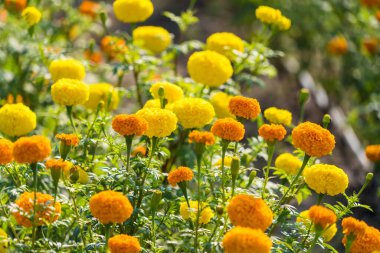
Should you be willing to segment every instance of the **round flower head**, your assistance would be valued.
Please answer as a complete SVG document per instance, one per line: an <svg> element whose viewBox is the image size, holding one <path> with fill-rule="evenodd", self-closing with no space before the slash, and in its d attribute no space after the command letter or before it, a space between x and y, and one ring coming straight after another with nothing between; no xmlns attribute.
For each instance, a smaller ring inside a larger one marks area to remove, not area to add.
<svg viewBox="0 0 380 253"><path fill-rule="evenodd" d="M189 143L199 143L207 145L212 145L215 143L215 139L214 135L210 132L206 131L201 132L197 130L193 130L195 131L190 132L189 137Z"/></svg>
<svg viewBox="0 0 380 253"><path fill-rule="evenodd" d="M268 206L263 199L254 197L246 194L239 194L232 198L231 201L227 207L227 212L232 224L235 226L248 227L258 229L265 231L272 223L273 219L273 214L271 210Z"/></svg>
<svg viewBox="0 0 380 253"><path fill-rule="evenodd" d="M108 190L107 191L103 191L92 196L89 203L91 212L93 216L99 220L104 225L112 223L121 223L127 220L131 215L133 211L133 208L127 197L126 197L121 193Z"/></svg>
<svg viewBox="0 0 380 253"><path fill-rule="evenodd" d="M346 39L342 36L336 36L328 42L327 47L328 52L333 55L341 55L345 54L348 50L348 44Z"/></svg>
<svg viewBox="0 0 380 253"><path fill-rule="evenodd" d="M260 114L261 110L259 103L256 99L239 96L234 96L236 97L232 97L229 103L229 111L236 116L239 117L247 119L255 119Z"/></svg>
<svg viewBox="0 0 380 253"><path fill-rule="evenodd" d="M27 6L27 0L5 0L4 5L5 3L5 7L9 10L20 12Z"/></svg>
<svg viewBox="0 0 380 253"><path fill-rule="evenodd" d="M320 157L331 153L335 146L335 139L333 135L327 130L323 128L319 125L309 122L303 122L293 129L292 134L293 145L297 148L299 148L307 154L307 155L315 157Z"/></svg>
<svg viewBox="0 0 380 253"><path fill-rule="evenodd" d="M207 49L210 50L215 51L225 56L230 59L234 59L236 54L235 55L234 51L243 52L244 50L244 44L243 40L234 34L232 33L224 32L220 32L222 33L215 33L208 37L207 40Z"/></svg>
<svg viewBox="0 0 380 253"><path fill-rule="evenodd" d="M211 96L210 101L214 108L216 115L217 118L235 118L235 117L229 110L229 103L231 99L233 96L228 95L227 93L222 92L219 92L215 93Z"/></svg>
<svg viewBox="0 0 380 253"><path fill-rule="evenodd" d="M165 29L161 27L155 26L141 26L133 30L133 44L137 45L154 53L160 53L164 51L167 47L171 45L172 41L172 38L169 32Z"/></svg>
<svg viewBox="0 0 380 253"><path fill-rule="evenodd" d="M374 162L376 162L380 161L380 145L370 145L366 147L365 152L368 159Z"/></svg>
<svg viewBox="0 0 380 253"><path fill-rule="evenodd" d="M229 118L224 118L226 119L218 119L213 125L211 129L211 132L215 135L224 140L231 141L235 141L237 142L243 139L244 137L245 132L244 125L237 121L233 119Z"/></svg>
<svg viewBox="0 0 380 253"><path fill-rule="evenodd" d="M29 133L36 128L36 114L32 111L26 106L21 103L16 104L7 104L0 108L0 132L1 132L9 136L20 136L25 135Z"/></svg>
<svg viewBox="0 0 380 253"><path fill-rule="evenodd" d="M72 79L67 79L60 79L55 83L51 86L51 92L52 98L54 102L60 105L71 106L80 104L84 104L89 98L89 86L80 81Z"/></svg>
<svg viewBox="0 0 380 253"><path fill-rule="evenodd" d="M190 77L195 81L203 84L210 87L218 87L223 84L231 77L233 73L233 69L231 64L228 58L220 54L213 51L203 51L199 52L196 52L191 55L188 61L187 67Z"/></svg>
<svg viewBox="0 0 380 253"><path fill-rule="evenodd" d="M280 19L279 19L277 23L277 27L282 31L289 30L291 26L291 20L286 17L283 16L282 15Z"/></svg>
<svg viewBox="0 0 380 253"><path fill-rule="evenodd" d="M365 38L362 43L363 47L366 51L368 54L372 55L376 53L379 44L379 40L376 38Z"/></svg>
<svg viewBox="0 0 380 253"><path fill-rule="evenodd" d="M347 174L341 169L333 165L321 164L316 164L310 167L306 167L303 173L304 179L307 185L312 189L319 194L326 194L332 196L334 196L345 192L349 182Z"/></svg>
<svg viewBox="0 0 380 253"><path fill-rule="evenodd" d="M78 135L74 134L67 134L61 133L63 134L58 134L54 137L57 139L61 141L65 146L76 147L77 147L79 143L79 139Z"/></svg>
<svg viewBox="0 0 380 253"><path fill-rule="evenodd" d="M296 175L298 171L301 167L302 166L302 162L296 157L289 153L283 153L276 158L275 163L275 167L284 171L288 174L292 175Z"/></svg>
<svg viewBox="0 0 380 253"><path fill-rule="evenodd" d="M115 110L118 106L119 102L119 97L117 89L115 89L112 85L105 83L101 83L97 84L93 84L89 86L89 98L85 104L84 105L85 107L90 109L92 110L96 110L101 102L103 102L105 106L106 110L111 111L111 110Z"/></svg>
<svg viewBox="0 0 380 253"><path fill-rule="evenodd" d="M140 156L145 157L147 154L147 148L144 146L137 146L132 152L131 154L133 157L138 156Z"/></svg>
<svg viewBox="0 0 380 253"><path fill-rule="evenodd" d="M149 99L151 100L147 100L144 105L143 108L161 108L161 101L158 99ZM166 106L165 107L166 109Z"/></svg>
<svg viewBox="0 0 380 253"><path fill-rule="evenodd" d="M45 164L47 169L52 170L60 170L64 173L69 172L70 168L74 165L71 162L65 161L62 159L48 159Z"/></svg>
<svg viewBox="0 0 380 253"><path fill-rule="evenodd" d="M264 116L270 123L277 124L282 124L287 126L291 125L292 121L292 114L288 110L280 109L279 109L275 107L270 107L264 111Z"/></svg>
<svg viewBox="0 0 380 253"><path fill-rule="evenodd" d="M111 253L137 253L141 251L142 250L139 242L137 238L125 234L122 234L111 237L108 242L109 249Z"/></svg>
<svg viewBox="0 0 380 253"><path fill-rule="evenodd" d="M85 69L82 63L77 60L73 59L58 59L53 61L52 61L49 67L49 71L53 80L56 81L63 78L71 79L75 79L80 81L84 79L86 72L85 74Z"/></svg>
<svg viewBox="0 0 380 253"><path fill-rule="evenodd" d="M191 169L190 168L181 166L176 169L171 171L168 175L168 181L170 185L175 186L179 183L182 182L187 181L191 181L193 177L193 173Z"/></svg>
<svg viewBox="0 0 380 253"><path fill-rule="evenodd" d="M41 13L37 8L33 7L30 6L30 7L25 8L22 13L22 16L29 26L33 26L40 22L41 17Z"/></svg>
<svg viewBox="0 0 380 253"><path fill-rule="evenodd" d="M92 1L84 0L79 7L79 11L83 14L88 16L92 18L95 18L97 15L101 7L99 3Z"/></svg>
<svg viewBox="0 0 380 253"><path fill-rule="evenodd" d="M215 115L214 109L212 105L204 99L200 98L186 98L177 101L173 103L171 109L177 117L180 124L185 128L201 128L210 123L213 119Z"/></svg>
<svg viewBox="0 0 380 253"><path fill-rule="evenodd" d="M151 137L166 137L170 135L177 127L177 119L176 115L172 112L166 109L154 108L143 108L136 113L136 115L141 117L145 119L148 123L148 128L144 135Z"/></svg>
<svg viewBox="0 0 380 253"><path fill-rule="evenodd" d="M123 54L127 52L128 48L127 48L125 40L121 38L113 36L105 36L101 41L101 48L104 53L110 58L114 58L120 54Z"/></svg>
<svg viewBox="0 0 380 253"><path fill-rule="evenodd" d="M151 1L149 0L115 0L113 4L113 8L116 18L120 21L127 23L131 23L142 22L149 18L153 13L154 9L154 7Z"/></svg>
<svg viewBox="0 0 380 253"><path fill-rule="evenodd" d="M190 209L185 201L180 204L180 215L181 215L183 219L188 220L186 219L191 219L194 221L196 220L198 209L198 201L189 201L190 207ZM208 205L207 203L201 202L200 210L201 210L199 219L199 223L202 224L206 224L210 222L210 221L214 216L214 214L212 210Z"/></svg>
<svg viewBox="0 0 380 253"><path fill-rule="evenodd" d="M242 227L234 227L224 235L222 243L225 253L268 253L271 251L272 243L270 238L260 230Z"/></svg>
<svg viewBox="0 0 380 253"><path fill-rule="evenodd" d="M229 156L225 156L224 161L224 165L225 167L229 167L231 166L233 157ZM218 159L214 164L214 166L219 166L219 168L222 164L222 158Z"/></svg>
<svg viewBox="0 0 380 253"><path fill-rule="evenodd" d="M331 225L331 224L324 228L324 230L322 234L322 239L323 237L324 242L328 242L332 240L332 239L335 235L337 231L337 227L335 222L334 224ZM310 226L311 221L310 220L309 214L309 210L304 210L306 211L301 212L297 218L296 222L301 222L308 226ZM312 228L315 232L315 227L313 224Z"/></svg>
<svg viewBox="0 0 380 253"><path fill-rule="evenodd" d="M277 9L272 8L267 6L260 6L255 10L256 18L259 19L262 23L269 24L276 24L278 23L282 16L281 11Z"/></svg>
<svg viewBox="0 0 380 253"><path fill-rule="evenodd" d="M61 211L61 206L59 202L55 202L55 205L53 205L55 199L50 195L37 192L36 195L36 203L35 225L40 226L44 225L48 223L52 223L58 219L60 215ZM16 220L19 225L26 227L30 227L33 225L34 201L34 192L24 192L15 203L16 207L12 214Z"/></svg>
<svg viewBox="0 0 380 253"><path fill-rule="evenodd" d="M5 253L7 252L8 244L8 236L6 232L0 228L0 253Z"/></svg>
<svg viewBox="0 0 380 253"><path fill-rule="evenodd" d="M157 82L151 86L150 90L149 90L154 99L159 99L159 90L161 87L164 91L164 98L168 100L166 101L169 103L179 100L183 98L183 90L178 86L174 84L167 82Z"/></svg>
<svg viewBox="0 0 380 253"><path fill-rule="evenodd" d="M330 225L336 222L337 221L337 217L335 213L331 210L325 207L318 205L314 205L309 209L309 213L308 214L310 219L313 223L314 225L319 226L323 228L325 228Z"/></svg>
<svg viewBox="0 0 380 253"><path fill-rule="evenodd" d="M5 165L13 161L13 143L10 141L6 139L2 138L0 138L0 165Z"/></svg>
<svg viewBox="0 0 380 253"><path fill-rule="evenodd" d="M260 136L264 138L264 140L271 142L283 140L286 134L287 133L285 128L281 125L277 124L273 124L269 125L267 124L263 124L258 130Z"/></svg>
<svg viewBox="0 0 380 253"><path fill-rule="evenodd" d="M51 154L51 149L50 140L43 136L34 135L36 136L22 137L17 140L14 144L13 151L13 155L16 162L21 163L36 163L44 160Z"/></svg>
<svg viewBox="0 0 380 253"><path fill-rule="evenodd" d="M113 120L112 121L112 128L119 134L124 136L135 135L139 136L144 134L144 132L148 129L148 125L147 121L143 118L137 115L131 115L121 114L116 116L115 116Z"/></svg>

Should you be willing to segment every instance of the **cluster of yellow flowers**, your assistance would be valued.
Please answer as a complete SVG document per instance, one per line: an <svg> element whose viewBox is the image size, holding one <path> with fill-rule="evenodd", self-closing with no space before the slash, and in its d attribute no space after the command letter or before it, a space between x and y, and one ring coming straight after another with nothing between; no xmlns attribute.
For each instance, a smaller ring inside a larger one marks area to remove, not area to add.
<svg viewBox="0 0 380 253"><path fill-rule="evenodd" d="M278 29L282 30L286 30L290 29L291 25L291 20L286 17L282 15L281 11L268 6L259 6L256 10L256 17L263 23L271 25L275 25Z"/></svg>

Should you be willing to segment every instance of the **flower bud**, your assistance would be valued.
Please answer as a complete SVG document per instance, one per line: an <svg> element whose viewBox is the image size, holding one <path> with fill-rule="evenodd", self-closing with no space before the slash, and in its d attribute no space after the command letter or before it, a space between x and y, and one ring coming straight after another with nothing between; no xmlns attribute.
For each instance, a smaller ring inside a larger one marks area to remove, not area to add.
<svg viewBox="0 0 380 253"><path fill-rule="evenodd" d="M248 183L246 187L247 189L252 183L257 174L258 173L254 170L253 170L250 172L249 179Z"/></svg>
<svg viewBox="0 0 380 253"><path fill-rule="evenodd" d="M231 170L232 180L236 180L237 177L239 173L240 165L240 159L237 157L233 157L231 163Z"/></svg>
<svg viewBox="0 0 380 253"><path fill-rule="evenodd" d="M370 182L373 178L374 174L372 173L368 173L366 176L366 182Z"/></svg>
<svg viewBox="0 0 380 253"><path fill-rule="evenodd" d="M162 198L162 192L159 190L155 190L153 193L151 201L151 208L154 213L157 209Z"/></svg>
<svg viewBox="0 0 380 253"><path fill-rule="evenodd" d="M325 114L323 117L323 122L322 120L323 124L323 126L326 130L327 129L331 121L331 116L329 114Z"/></svg>
<svg viewBox="0 0 380 253"><path fill-rule="evenodd" d="M224 212L224 207L222 205L218 205L216 208L216 211L219 216L222 216Z"/></svg>
<svg viewBox="0 0 380 253"><path fill-rule="evenodd" d="M300 90L298 100L299 98L299 104L302 106L307 102L310 96L310 91L308 89L304 88Z"/></svg>
<svg viewBox="0 0 380 253"><path fill-rule="evenodd" d="M70 170L70 176L69 178L72 183L76 183L78 180L80 176L79 173L78 166L72 166Z"/></svg>

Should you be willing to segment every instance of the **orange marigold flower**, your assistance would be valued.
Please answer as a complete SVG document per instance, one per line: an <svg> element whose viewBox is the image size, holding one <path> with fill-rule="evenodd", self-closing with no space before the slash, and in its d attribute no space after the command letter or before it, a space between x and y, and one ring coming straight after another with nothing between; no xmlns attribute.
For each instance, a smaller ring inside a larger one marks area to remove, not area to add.
<svg viewBox="0 0 380 253"><path fill-rule="evenodd" d="M327 47L328 52L333 55L341 55L345 54L348 50L348 44L346 39L342 36L336 36L328 42Z"/></svg>
<svg viewBox="0 0 380 253"><path fill-rule="evenodd" d="M143 118L137 115L131 114L133 115L121 114L116 116L115 116L112 122L112 127L115 131L121 135L125 136L130 135L136 135L138 136L143 135L148 128L148 122Z"/></svg>
<svg viewBox="0 0 380 253"><path fill-rule="evenodd" d="M27 4L27 0L5 0L5 6L7 9L15 11L20 12L25 8Z"/></svg>
<svg viewBox="0 0 380 253"><path fill-rule="evenodd" d="M62 159L48 159L45 164L47 169L54 170L61 170L64 172L65 172L69 171L73 164L71 162L65 161Z"/></svg>
<svg viewBox="0 0 380 253"><path fill-rule="evenodd" d="M132 151L131 155L133 156L137 156L140 155L144 157L145 155L146 157L147 152L147 148L144 146L138 146Z"/></svg>
<svg viewBox="0 0 380 253"><path fill-rule="evenodd" d="M127 197L125 197L122 193L109 190L103 191L92 196L89 203L92 215L96 218L103 224L117 223L121 223L127 220L131 215L133 211L133 207Z"/></svg>
<svg viewBox="0 0 380 253"><path fill-rule="evenodd" d="M168 175L168 181L170 185L175 186L179 183L185 181L191 181L193 177L193 173L191 169L187 167L181 166L176 169L171 171Z"/></svg>
<svg viewBox="0 0 380 253"><path fill-rule="evenodd" d="M244 125L237 121L231 118L225 118L223 119L218 119L213 125L211 129L211 132L222 139L230 141L236 141L236 142L241 140L244 138L245 130Z"/></svg>
<svg viewBox="0 0 380 253"><path fill-rule="evenodd" d="M378 22L379 21L380 23L380 10L377 10L375 15Z"/></svg>
<svg viewBox="0 0 380 253"><path fill-rule="evenodd" d="M380 6L380 0L361 0L361 2L360 0L361 4L370 8L373 7Z"/></svg>
<svg viewBox="0 0 380 253"><path fill-rule="evenodd" d="M268 125L270 124L265 124L261 126L258 131L260 136L264 138L264 140L271 142L278 140L279 141L283 140L287 132L283 125L278 124L274 124Z"/></svg>
<svg viewBox="0 0 380 253"><path fill-rule="evenodd" d="M10 141L6 139L2 138L0 138L0 165L5 165L13 161L13 143Z"/></svg>
<svg viewBox="0 0 380 253"><path fill-rule="evenodd" d="M61 141L64 145L72 147L77 147L79 143L79 139L78 135L74 134L67 134L61 133L63 134L58 134L54 137L57 139Z"/></svg>
<svg viewBox="0 0 380 253"><path fill-rule="evenodd" d="M363 46L368 53L369 54L373 55L374 54L378 51L377 50L379 42L377 38L365 38L362 43L363 45Z"/></svg>
<svg viewBox="0 0 380 253"><path fill-rule="evenodd" d="M231 221L234 226L248 227L258 229L264 231L272 224L273 218L273 214L269 206L265 203L263 199L254 197L246 194L240 194L233 197L227 208L228 215Z"/></svg>
<svg viewBox="0 0 380 253"><path fill-rule="evenodd" d="M297 148L299 148L307 154L307 155L315 157L320 157L331 153L335 146L335 137L327 130L323 128L319 125L309 122L303 122L293 129L292 134L293 145Z"/></svg>
<svg viewBox="0 0 380 253"><path fill-rule="evenodd" d="M374 162L376 162L380 161L380 144L378 145L371 145L367 146L365 152L368 159Z"/></svg>
<svg viewBox="0 0 380 253"><path fill-rule="evenodd" d="M53 207L54 198L50 195L37 192L36 195L36 212L35 216L36 218L34 222L37 226L41 226L48 223L52 223L58 219L60 215L61 211L61 205L57 201ZM15 203L16 207L12 214L16 218L17 223L25 227L31 227L33 224L33 219L34 207L33 205L35 197L33 192L24 192Z"/></svg>
<svg viewBox="0 0 380 253"><path fill-rule="evenodd" d="M85 58L91 62L89 63L95 64L99 64L101 63L103 59L102 55L99 51L95 51L91 52L90 50L86 50L84 53Z"/></svg>
<svg viewBox="0 0 380 253"><path fill-rule="evenodd" d="M122 235L117 235L110 238L108 242L109 249L111 253L126 253L124 252L133 253L137 253L141 251L141 247L139 242L137 238L124 234L120 234Z"/></svg>
<svg viewBox="0 0 380 253"><path fill-rule="evenodd" d="M36 163L44 160L50 155L51 151L51 147L50 142L46 137L42 136L34 135L36 136L24 137L19 138L14 144L13 154L15 161L19 163Z"/></svg>
<svg viewBox="0 0 380 253"><path fill-rule="evenodd" d="M270 238L259 229L254 229L242 227L235 227L228 231L225 235L222 242L225 253L268 253L271 251L272 243Z"/></svg>
<svg viewBox="0 0 380 253"><path fill-rule="evenodd" d="M309 217L310 219L314 224L319 226L323 228L326 228L327 226L336 222L337 218L336 214L331 210L325 207L318 205L313 205L309 210Z"/></svg>
<svg viewBox="0 0 380 253"><path fill-rule="evenodd" d="M96 17L98 13L100 8L100 4L92 1L83 1L79 7L79 11L83 14L88 16L92 18L94 18Z"/></svg>
<svg viewBox="0 0 380 253"><path fill-rule="evenodd" d="M121 38L113 36L106 36L100 41L101 48L108 57L113 58L120 54L121 54L126 52L128 48L127 48L125 40Z"/></svg>
<svg viewBox="0 0 380 253"><path fill-rule="evenodd" d="M213 145L215 142L215 138L213 134L213 133L206 131L201 132L197 130L193 130L195 131L190 132L189 137L189 143L199 143L207 145Z"/></svg>
<svg viewBox="0 0 380 253"><path fill-rule="evenodd" d="M259 102L255 99L241 96L234 96L236 97L232 97L229 103L229 111L236 116L241 117L247 119L255 119L260 114L261 110Z"/></svg>

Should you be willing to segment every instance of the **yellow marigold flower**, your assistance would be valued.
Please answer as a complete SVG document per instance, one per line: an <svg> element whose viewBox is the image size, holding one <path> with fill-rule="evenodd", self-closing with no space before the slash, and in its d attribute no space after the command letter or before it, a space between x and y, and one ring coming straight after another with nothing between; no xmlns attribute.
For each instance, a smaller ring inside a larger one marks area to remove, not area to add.
<svg viewBox="0 0 380 253"><path fill-rule="evenodd" d="M73 165L71 162L65 161L62 159L48 159L45 164L47 169L54 170L62 170L63 173L68 172Z"/></svg>
<svg viewBox="0 0 380 253"><path fill-rule="evenodd" d="M51 92L52 98L54 102L60 105L71 106L80 104L84 104L89 98L89 86L80 81L73 79L69 79L63 78L54 83L51 88Z"/></svg>
<svg viewBox="0 0 380 253"><path fill-rule="evenodd" d="M219 92L215 93L211 96L210 101L214 108L216 115L217 118L235 118L235 117L229 110L229 103L231 99L233 96L228 95L227 93L222 92Z"/></svg>
<svg viewBox="0 0 380 253"><path fill-rule="evenodd" d="M158 99L160 98L158 92L161 87L164 91L164 98L167 99L168 104L183 98L183 90L178 86L174 84L167 82L157 82L151 86L150 90L149 90L154 99Z"/></svg>
<svg viewBox="0 0 380 253"><path fill-rule="evenodd" d="M335 213L331 210L325 207L317 205L313 205L309 210L309 214L308 214L310 219L314 224L323 228L325 228L330 225L336 222L337 221L337 217Z"/></svg>
<svg viewBox="0 0 380 253"><path fill-rule="evenodd" d="M267 108L264 112L264 116L270 123L277 124L282 124L287 126L291 125L292 121L292 113L287 110L281 109L274 107L269 107L271 108Z"/></svg>
<svg viewBox="0 0 380 253"><path fill-rule="evenodd" d="M114 36L106 36L100 41L102 51L111 59L116 57L117 55L126 53L128 50L128 48L124 39Z"/></svg>
<svg viewBox="0 0 380 253"><path fill-rule="evenodd" d="M126 197L121 193L108 190L107 191L103 191L92 196L89 203L92 215L96 218L103 224L117 223L121 223L127 220L131 215L133 211L133 208L127 197Z"/></svg>
<svg viewBox="0 0 380 253"><path fill-rule="evenodd" d="M297 174L298 170L300 169L302 165L302 161L301 161L296 157L289 153L283 153L276 158L275 163L275 167L284 171L288 174L293 175Z"/></svg>
<svg viewBox="0 0 380 253"><path fill-rule="evenodd" d="M7 104L0 108L0 132L10 136L21 136L27 134L36 128L36 114L32 111L26 106L21 103L17 104Z"/></svg>
<svg viewBox="0 0 380 253"><path fill-rule="evenodd" d="M272 245L271 239L259 229L254 229L242 227L234 227L224 235L222 243L225 253L270 253Z"/></svg>
<svg viewBox="0 0 380 253"><path fill-rule="evenodd" d="M141 26L133 30L133 44L137 45L154 53L161 53L170 46L172 42L172 38L170 33L165 29L161 27L155 26Z"/></svg>
<svg viewBox="0 0 380 253"><path fill-rule="evenodd" d="M223 84L231 77L233 73L233 69L231 63L228 58L220 54L213 51L203 51L199 52L196 52L191 55L188 61L187 67L190 77L195 81L203 84L210 87L218 87Z"/></svg>
<svg viewBox="0 0 380 253"><path fill-rule="evenodd" d="M273 214L269 206L265 203L263 199L254 197L246 194L240 194L233 197L227 207L227 212L232 224L235 226L248 227L258 229L265 231L272 223L273 219Z"/></svg>
<svg viewBox="0 0 380 253"><path fill-rule="evenodd" d="M36 163L44 160L51 154L51 149L50 140L43 136L34 135L36 136L24 137L20 138L14 143L13 154L15 161L19 163Z"/></svg>
<svg viewBox="0 0 380 253"><path fill-rule="evenodd" d="M10 141L6 139L2 138L0 138L0 165L5 165L13 161L13 143Z"/></svg>
<svg viewBox="0 0 380 253"><path fill-rule="evenodd" d="M231 118L227 118L223 119L218 119L213 125L211 129L211 132L215 135L222 139L230 141L237 141L235 142L242 140L244 137L245 132L244 125L237 121Z"/></svg>
<svg viewBox="0 0 380 253"><path fill-rule="evenodd" d="M110 110L114 110L118 107L119 101L119 99L118 90L114 88L111 84L105 83L100 83L96 84L93 84L89 86L89 98L85 104L84 105L85 107L90 109L95 110L98 108L99 103L104 102L105 106L106 109L110 111Z"/></svg>
<svg viewBox="0 0 380 253"><path fill-rule="evenodd" d="M8 236L6 232L0 228L0 253L5 253L7 252L8 244Z"/></svg>
<svg viewBox="0 0 380 253"><path fill-rule="evenodd" d="M101 6L100 5L99 3L92 1L84 0L79 7L79 11L83 14L88 16L92 18L95 18L97 15Z"/></svg>
<svg viewBox="0 0 380 253"><path fill-rule="evenodd" d="M142 22L149 18L153 13L154 9L154 7L151 1L149 0L115 0L113 4L113 7L116 18L120 21L127 23L131 23Z"/></svg>
<svg viewBox="0 0 380 253"><path fill-rule="evenodd" d="M277 25L279 29L280 30L282 31L289 30L291 26L291 20L286 17L282 16L280 16L282 17L278 20Z"/></svg>
<svg viewBox="0 0 380 253"><path fill-rule="evenodd" d="M34 221L37 226L41 226L46 224L55 222L59 218L61 211L61 206L59 202L55 202L55 204L53 207L54 198L50 195L37 192L36 195L36 208L35 221ZM33 192L24 192L15 203L17 208L12 214L15 218L18 224L27 227L31 227L33 224L33 217L34 209L33 205L35 197Z"/></svg>
<svg viewBox="0 0 380 253"><path fill-rule="evenodd" d="M5 0L4 5L5 3L5 7L9 10L20 12L27 6L27 0Z"/></svg>
<svg viewBox="0 0 380 253"><path fill-rule="evenodd" d="M262 23L269 24L276 24L278 23L282 16L281 11L277 9L272 8L267 6L260 6L255 10L256 18L259 19Z"/></svg>
<svg viewBox="0 0 380 253"><path fill-rule="evenodd" d="M77 147L79 143L79 139L78 135L74 134L67 134L61 133L63 134L58 134L54 137L59 140L67 146L76 147Z"/></svg>
<svg viewBox="0 0 380 253"><path fill-rule="evenodd" d="M49 67L49 71L51 75L52 80L57 81L60 79L64 78L71 79L75 79L80 81L84 79L86 74L85 69L83 65L80 61L73 59L57 59L53 61L52 61Z"/></svg>
<svg viewBox="0 0 380 253"><path fill-rule="evenodd" d="M161 108L161 103L159 99L149 99L151 100L147 100L144 105L143 108ZM165 107L166 109L166 106Z"/></svg>
<svg viewBox="0 0 380 253"><path fill-rule="evenodd" d="M370 145L366 147L365 152L368 159L374 162L376 162L380 161L380 145Z"/></svg>
<svg viewBox="0 0 380 253"><path fill-rule="evenodd" d="M349 182L347 174L341 169L333 165L321 164L316 164L312 166L305 168L303 173L304 179L307 185L316 192L320 194L327 194L331 196L334 196L345 192Z"/></svg>
<svg viewBox="0 0 380 253"><path fill-rule="evenodd" d="M177 117L180 124L185 128L201 128L210 123L213 119L215 115L214 109L212 105L207 101L201 98L186 98L177 101L173 103L171 109Z"/></svg>
<svg viewBox="0 0 380 253"><path fill-rule="evenodd" d="M285 128L282 125L278 124L274 124L268 125L270 124L263 124L258 130L260 136L264 138L264 140L271 142L278 140L279 141L283 140L287 132Z"/></svg>
<svg viewBox="0 0 380 253"><path fill-rule="evenodd" d="M182 182L187 181L191 181L193 177L193 173L191 169L187 167L181 166L176 169L172 170L168 175L168 181L170 185L175 186L179 183Z"/></svg>
<svg viewBox="0 0 380 253"><path fill-rule="evenodd" d="M333 55L341 55L345 54L348 50L348 43L346 39L342 36L336 36L328 42L327 47L328 52Z"/></svg>
<svg viewBox="0 0 380 253"><path fill-rule="evenodd" d="M233 157L229 156L225 156L224 161L224 166L226 167L230 167L233 159ZM214 166L221 166L222 164L222 158L218 159L214 164Z"/></svg>
<svg viewBox="0 0 380 253"><path fill-rule="evenodd" d="M170 135L177 127L177 119L176 115L172 112L166 109L154 108L144 108L140 110L135 114L145 119L148 123L148 128L144 135L151 137L166 137Z"/></svg>
<svg viewBox="0 0 380 253"><path fill-rule="evenodd" d="M260 114L261 110L259 103L256 99L244 97L242 96L234 96L236 97L232 97L229 103L229 111L236 116L239 117L247 119L255 119Z"/></svg>
<svg viewBox="0 0 380 253"><path fill-rule="evenodd" d="M206 131L201 132L197 130L193 130L189 135L189 143L201 143L207 145L212 145L215 143L215 139L214 135L210 132Z"/></svg>
<svg viewBox="0 0 380 253"><path fill-rule="evenodd" d="M30 6L30 7L25 8L22 13L22 17L25 19L29 26L37 25L36 24L40 22L41 17L41 13L37 8L33 7Z"/></svg>
<svg viewBox="0 0 380 253"><path fill-rule="evenodd" d="M243 40L239 37L232 33L226 32L222 32L220 33L215 33L208 37L207 40L207 48L208 50L215 51L225 56L230 59L234 59L236 55L233 51L243 52L244 50L244 44Z"/></svg>
<svg viewBox="0 0 380 253"><path fill-rule="evenodd" d="M331 225L331 224L326 227L323 232L322 235L324 241L327 242L331 241L332 239L335 235L337 231L337 227L335 222L334 224ZM306 211L301 212L297 218L296 222L301 222L307 225L309 225L311 221L310 222L309 214L309 210L304 210ZM312 229L315 230L315 226L313 226Z"/></svg>
<svg viewBox="0 0 380 253"><path fill-rule="evenodd" d="M112 127L115 131L121 135L125 136L130 135L135 135L139 136L144 134L144 133L148 128L148 122L143 118L137 115L133 115L122 114L115 116L113 120L112 121Z"/></svg>
<svg viewBox="0 0 380 253"><path fill-rule="evenodd" d="M111 237L108 242L109 249L111 253L137 253L141 251L142 249L139 242L137 238L125 234L122 234Z"/></svg>
<svg viewBox="0 0 380 253"><path fill-rule="evenodd" d="M138 146L132 151L131 155L134 156L142 155L140 156L145 157L147 153L147 148L144 146Z"/></svg>
<svg viewBox="0 0 380 253"><path fill-rule="evenodd" d="M307 154L307 155L315 157L320 157L331 153L335 146L335 137L327 130L323 128L319 125L309 122L303 122L293 129L292 134L293 145L297 148L299 148Z"/></svg>
<svg viewBox="0 0 380 253"><path fill-rule="evenodd" d="M188 207L186 202L182 202L180 205L180 215L181 215L183 219L188 220L186 219L191 219L194 221L196 220L198 209L198 201L189 201L190 207L191 208ZM206 224L210 222L210 221L214 216L214 214L212 210L208 205L207 203L203 202L201 202L200 209L201 210L199 219L199 223L202 224Z"/></svg>

